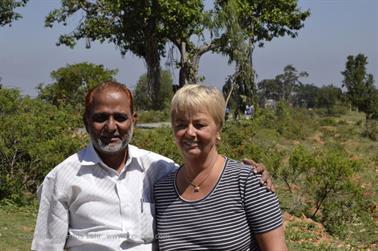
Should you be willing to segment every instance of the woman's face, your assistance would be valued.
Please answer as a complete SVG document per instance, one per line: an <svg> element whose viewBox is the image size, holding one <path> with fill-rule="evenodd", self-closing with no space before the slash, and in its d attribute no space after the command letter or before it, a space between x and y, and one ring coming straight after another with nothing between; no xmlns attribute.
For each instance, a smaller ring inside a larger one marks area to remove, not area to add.
<svg viewBox="0 0 378 251"><path fill-rule="evenodd" d="M176 115L172 125L174 133L176 144L181 151L185 157L189 158L206 157L212 150L216 150L217 138L219 135L219 129L211 115L205 111L204 112L184 113L178 114Z"/></svg>

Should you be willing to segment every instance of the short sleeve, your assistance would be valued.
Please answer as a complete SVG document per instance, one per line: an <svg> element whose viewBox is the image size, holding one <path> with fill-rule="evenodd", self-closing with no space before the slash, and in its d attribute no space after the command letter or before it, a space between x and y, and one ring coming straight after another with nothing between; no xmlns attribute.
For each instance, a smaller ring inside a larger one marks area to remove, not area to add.
<svg viewBox="0 0 378 251"><path fill-rule="evenodd" d="M38 192L39 196L39 209L36 223L32 245L32 250L61 251L64 249L68 231L68 209L63 200L56 186L55 177L50 173L45 179Z"/></svg>
<svg viewBox="0 0 378 251"><path fill-rule="evenodd" d="M246 179L244 190L244 205L249 225L251 229L255 234L267 232L275 229L283 224L281 211L279 203L275 193L268 191L265 187L260 185L260 179L261 175L257 175L250 171Z"/></svg>

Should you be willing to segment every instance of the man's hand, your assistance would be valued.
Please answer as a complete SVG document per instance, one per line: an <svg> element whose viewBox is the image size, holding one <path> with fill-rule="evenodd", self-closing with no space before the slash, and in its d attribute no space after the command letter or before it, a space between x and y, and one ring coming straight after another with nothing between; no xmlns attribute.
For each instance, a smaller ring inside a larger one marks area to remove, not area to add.
<svg viewBox="0 0 378 251"><path fill-rule="evenodd" d="M254 173L263 175L261 177L260 183L265 186L270 191L275 192L275 189L273 184L269 173L266 169L264 165L261 163L257 163L250 159L244 159L243 162L244 164L249 165L252 167Z"/></svg>

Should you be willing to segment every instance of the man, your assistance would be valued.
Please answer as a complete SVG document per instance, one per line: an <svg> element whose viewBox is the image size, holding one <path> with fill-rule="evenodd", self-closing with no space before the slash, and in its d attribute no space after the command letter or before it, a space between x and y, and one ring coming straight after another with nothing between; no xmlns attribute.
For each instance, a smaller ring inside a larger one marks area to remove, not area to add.
<svg viewBox="0 0 378 251"><path fill-rule="evenodd" d="M86 97L85 104L84 123L91 140L90 144L83 150L69 157L57 166L48 174L39 190L40 204L32 246L32 250L46 250L50 251L67 249L73 251L132 250L152 250L154 238L153 226L154 208L152 190L155 182L176 168L173 161L161 155L129 145L137 115L133 111L132 94L126 86L116 82L106 82L89 92Z"/></svg>

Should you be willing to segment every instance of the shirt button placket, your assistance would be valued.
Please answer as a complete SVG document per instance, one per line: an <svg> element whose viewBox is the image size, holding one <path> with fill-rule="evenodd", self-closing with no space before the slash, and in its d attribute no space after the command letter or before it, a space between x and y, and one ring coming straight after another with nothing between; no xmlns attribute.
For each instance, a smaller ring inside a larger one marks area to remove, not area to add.
<svg viewBox="0 0 378 251"><path fill-rule="evenodd" d="M126 223L125 216L126 218L125 206L126 206L123 198L125 198L125 194L123 190L119 180L117 180L115 186L116 186L117 194L119 199L120 213L121 219L121 224L122 232L125 233L126 233L127 228Z"/></svg>

